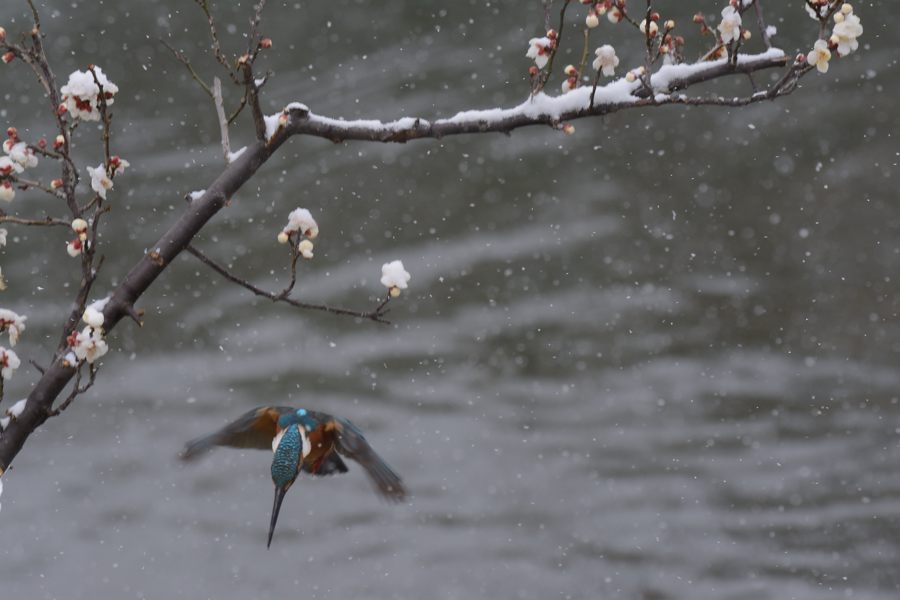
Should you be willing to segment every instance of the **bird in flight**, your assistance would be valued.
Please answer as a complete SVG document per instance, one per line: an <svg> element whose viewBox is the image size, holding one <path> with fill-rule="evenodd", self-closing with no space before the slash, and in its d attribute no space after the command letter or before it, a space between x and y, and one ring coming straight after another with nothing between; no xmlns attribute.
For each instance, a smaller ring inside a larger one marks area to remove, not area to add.
<svg viewBox="0 0 900 600"><path fill-rule="evenodd" d="M348 468L341 457L352 459L361 465L379 493L388 501L401 502L406 496L407 492L400 478L369 444L359 429L349 420L314 411L277 406L265 406L251 410L218 431L188 442L180 457L186 461L194 460L216 446L265 449L273 448L271 471L275 492L267 545L270 546L281 505L285 495L301 471L313 475L320 476L347 472Z"/></svg>

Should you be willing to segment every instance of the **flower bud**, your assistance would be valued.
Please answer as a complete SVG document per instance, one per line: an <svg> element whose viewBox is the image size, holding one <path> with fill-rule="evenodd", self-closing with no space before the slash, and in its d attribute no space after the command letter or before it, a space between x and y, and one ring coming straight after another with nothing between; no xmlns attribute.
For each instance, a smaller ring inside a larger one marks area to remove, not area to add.
<svg viewBox="0 0 900 600"><path fill-rule="evenodd" d="M752 36L752 34L750 30L745 29L742 33L742 36L744 40L749 40Z"/></svg>
<svg viewBox="0 0 900 600"><path fill-rule="evenodd" d="M298 249L299 253L306 259L313 259L313 250L314 246L312 242L307 239L303 239L298 245Z"/></svg>
<svg viewBox="0 0 900 600"><path fill-rule="evenodd" d="M853 12L853 8L851 4L847 3L844 3L841 7L841 11L840 11L843 15L847 15Z"/></svg>
<svg viewBox="0 0 900 600"><path fill-rule="evenodd" d="M79 234L83 233L87 231L88 225L87 221L81 218L75 218L71 223L71 227L73 231Z"/></svg>
<svg viewBox="0 0 900 600"><path fill-rule="evenodd" d="M57 179L53 179L50 184L51 188L55 190L60 188L63 187L64 183L62 179L58 178Z"/></svg>
<svg viewBox="0 0 900 600"><path fill-rule="evenodd" d="M82 241L77 238L72 240L67 243L67 252L69 256L74 258L80 255L82 251L83 245Z"/></svg>
<svg viewBox="0 0 900 600"><path fill-rule="evenodd" d="M61 135L57 135L54 141L54 148L58 150L59 149L65 145L65 140L64 136L60 134Z"/></svg>
<svg viewBox="0 0 900 600"><path fill-rule="evenodd" d="M283 231L278 234L277 239L278 243L282 244L286 244L289 240L289 234Z"/></svg>
<svg viewBox="0 0 900 600"><path fill-rule="evenodd" d="M271 39L272 38L265 37L267 38L262 38L259 44L261 48L266 49L268 49L272 47L273 43Z"/></svg>
<svg viewBox="0 0 900 600"><path fill-rule="evenodd" d="M575 132L575 127L571 123L567 123L563 125L562 130L566 135L573 135Z"/></svg>
<svg viewBox="0 0 900 600"><path fill-rule="evenodd" d="M15 56L14 52L10 51L4 53L0 59L2 62L7 64L14 60Z"/></svg>
<svg viewBox="0 0 900 600"><path fill-rule="evenodd" d="M6 132L8 137L13 140L18 139L18 135L17 130L15 127L9 127Z"/></svg>
<svg viewBox="0 0 900 600"><path fill-rule="evenodd" d="M0 28L0 42L4 42L6 38L6 32L5 28L1 27Z"/></svg>
<svg viewBox="0 0 900 600"><path fill-rule="evenodd" d="M670 19L666 21L665 26L666 29L671 30L675 28L675 21L671 19Z"/></svg>
<svg viewBox="0 0 900 600"><path fill-rule="evenodd" d="M592 8L588 13L587 18L586 16L585 23L586 27L591 29L596 28L599 24L599 19L597 13Z"/></svg>
<svg viewBox="0 0 900 600"><path fill-rule="evenodd" d="M396 287L391 287L389 293L392 298L396 298L400 296L401 292L400 288L395 286Z"/></svg>
<svg viewBox="0 0 900 600"><path fill-rule="evenodd" d="M565 67L564 72L566 76L570 77L578 75L577 74L577 70L575 66L570 64Z"/></svg>

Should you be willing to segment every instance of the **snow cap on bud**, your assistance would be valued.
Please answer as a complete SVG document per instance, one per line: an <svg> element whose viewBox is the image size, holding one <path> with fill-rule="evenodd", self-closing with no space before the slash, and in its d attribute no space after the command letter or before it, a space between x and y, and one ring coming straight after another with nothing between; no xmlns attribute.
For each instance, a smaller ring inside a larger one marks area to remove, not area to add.
<svg viewBox="0 0 900 600"><path fill-rule="evenodd" d="M586 17L585 22L586 27L591 29L596 28L599 24L599 18L597 12L591 8L588 13Z"/></svg>
<svg viewBox="0 0 900 600"><path fill-rule="evenodd" d="M288 243L289 239L289 235L286 231L282 231L278 234L277 239L278 243L283 244L284 244Z"/></svg>
<svg viewBox="0 0 900 600"><path fill-rule="evenodd" d="M60 134L61 135L57 135L54 141L54 148L57 149L57 150L65 145L65 140L64 136Z"/></svg>
<svg viewBox="0 0 900 600"><path fill-rule="evenodd" d="M88 225L87 221L81 218L77 218L72 221L71 226L72 230L78 235L80 240L82 241L86 240L87 236Z"/></svg>
<svg viewBox="0 0 900 600"><path fill-rule="evenodd" d="M82 319L85 323L94 328L99 328L103 325L105 317L103 313L92 306L88 306L83 314Z"/></svg>
<svg viewBox="0 0 900 600"><path fill-rule="evenodd" d="M671 19L670 19L665 22L665 27L667 30L671 30L675 28L675 21Z"/></svg>
<svg viewBox="0 0 900 600"><path fill-rule="evenodd" d="M306 259L313 259L313 250L314 246L312 242L308 239L303 239L298 245L298 250L301 255Z"/></svg>
<svg viewBox="0 0 900 600"><path fill-rule="evenodd" d="M577 74L577 68L573 65L570 64L565 67L564 71L565 75L569 77L576 76Z"/></svg>
<svg viewBox="0 0 900 600"><path fill-rule="evenodd" d="M15 58L15 54L11 51L4 53L0 59L2 62L7 64L11 62Z"/></svg>
<svg viewBox="0 0 900 600"><path fill-rule="evenodd" d="M411 276L404 268L402 261L396 260L382 265L382 277L380 281L383 285L389 288L391 296L395 297L399 296L401 289L406 289L409 280Z"/></svg>

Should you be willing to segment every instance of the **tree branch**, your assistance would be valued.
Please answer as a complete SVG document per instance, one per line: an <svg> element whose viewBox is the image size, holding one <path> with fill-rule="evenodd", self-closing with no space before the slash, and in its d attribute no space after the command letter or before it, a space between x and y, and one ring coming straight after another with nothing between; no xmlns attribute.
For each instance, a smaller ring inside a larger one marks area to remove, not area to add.
<svg viewBox="0 0 900 600"><path fill-rule="evenodd" d="M385 324L390 324L383 318L387 312L385 308L391 298L389 294L375 309L368 311L358 311L298 301L289 297L290 290L293 286L294 277L291 284L281 292L275 293L264 290L237 276L193 246L188 244L186 251L231 282L243 287L257 295L268 299L274 302L283 302L295 307L303 309L316 310L332 314L366 319ZM292 267L296 264L296 257L294 257Z"/></svg>

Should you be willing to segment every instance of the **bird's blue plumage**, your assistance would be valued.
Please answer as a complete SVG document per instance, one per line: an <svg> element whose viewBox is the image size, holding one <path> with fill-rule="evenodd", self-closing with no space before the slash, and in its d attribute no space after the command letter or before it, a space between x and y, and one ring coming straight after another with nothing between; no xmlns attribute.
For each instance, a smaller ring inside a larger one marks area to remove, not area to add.
<svg viewBox="0 0 900 600"><path fill-rule="evenodd" d="M274 453L271 468L272 481L278 486L289 486L297 476L302 449L302 438L297 425L290 425L284 432L279 444Z"/></svg>

